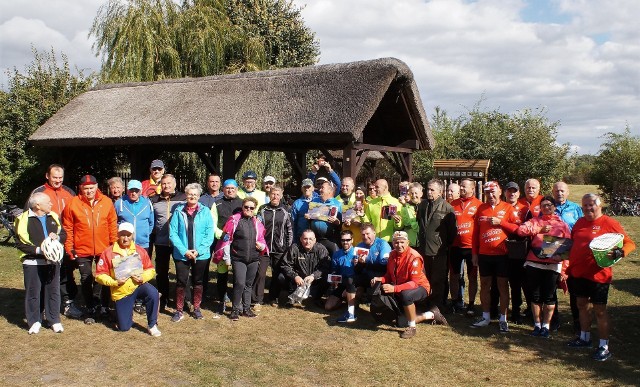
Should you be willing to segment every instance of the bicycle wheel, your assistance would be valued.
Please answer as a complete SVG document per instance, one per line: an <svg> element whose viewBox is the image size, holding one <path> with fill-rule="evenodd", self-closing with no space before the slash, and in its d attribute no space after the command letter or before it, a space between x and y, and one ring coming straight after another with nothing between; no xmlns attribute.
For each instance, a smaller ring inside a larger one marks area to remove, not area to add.
<svg viewBox="0 0 640 387"><path fill-rule="evenodd" d="M0 222L0 243L2 244L6 244L10 239L13 235L11 229L7 228L4 221Z"/></svg>

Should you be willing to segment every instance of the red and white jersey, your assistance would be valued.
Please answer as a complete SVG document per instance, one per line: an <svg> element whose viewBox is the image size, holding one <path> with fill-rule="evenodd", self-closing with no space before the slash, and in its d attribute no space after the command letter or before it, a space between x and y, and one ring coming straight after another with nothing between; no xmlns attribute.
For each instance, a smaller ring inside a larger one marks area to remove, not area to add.
<svg viewBox="0 0 640 387"><path fill-rule="evenodd" d="M456 218L457 230L457 234L452 245L461 248L471 248L473 241L473 234L475 226L475 219L478 208L484 203L474 196L467 198L458 198L451 202Z"/></svg>

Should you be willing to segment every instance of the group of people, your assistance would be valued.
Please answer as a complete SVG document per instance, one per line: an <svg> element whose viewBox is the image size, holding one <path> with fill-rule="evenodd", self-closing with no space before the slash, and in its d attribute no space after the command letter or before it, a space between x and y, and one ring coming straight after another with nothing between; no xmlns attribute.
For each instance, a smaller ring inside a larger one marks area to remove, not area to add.
<svg viewBox="0 0 640 387"><path fill-rule="evenodd" d="M492 324L492 312L497 312L499 332L509 332L508 311L511 300L510 321L522 322L522 307L525 301L534 324L531 336L547 338L553 330L553 316L557 314L557 285L569 290L574 321L580 336L568 344L573 347L590 347L591 305L596 314L599 342L594 360L609 359L607 298L612 269L598 266L588 245L592 239L610 231L624 235L623 246L608 253L615 258L625 257L636 247L617 221L602 214L602 200L595 193L583 196L581 206L568 201L568 185L557 181L550 196L540 195L540 183L535 179L526 180L522 197L517 182L508 182L504 187L492 180L482 186L485 202L475 195L476 180L467 177L446 187L440 179L430 180L425 187L416 182L400 182L398 198L391 195L388 182L383 178L358 187L352 177L340 178L325 158L319 156L301 185L301 196L292 203L284 202L283 189L272 176L265 176L261 190L257 188L258 177L254 171L245 171L241 183L212 174L208 175L205 194L199 183L188 184L182 193L176 191L176 181L159 159L152 162L148 181L129 180L126 190L120 177L109 179L109 196L101 194L95 177L87 174L79 183L79 195L63 185L64 169L53 164L46 173L47 182L32 192L27 210L16 222L27 290L25 304L29 333L37 333L43 323L42 314L55 332L63 332L59 313L90 323L114 304L118 330L129 330L134 309L146 310L149 333L159 337L158 310L165 310L170 300L169 267L173 257L176 275L172 322L180 322L189 311L194 319L203 319L202 301L207 296L211 261L215 264L217 305L213 318L225 315L228 294L231 301L230 320L255 317L264 303L288 307L308 297L329 311L347 306L337 323L355 323L359 303L370 303L374 318L390 315L403 330L401 338L415 337L417 323L424 321L447 325L443 312L459 312L475 317L475 297L480 290L481 317L470 326L481 329ZM570 249L548 257L540 255L546 236L573 241ZM52 240L64 244L64 255L59 263L44 254ZM77 267L86 310L80 311L74 303L77 290L73 274ZM272 268L269 292L265 292L268 268ZM227 287L231 271L233 287L229 294ZM157 288L148 283L155 278ZM155 266L151 261L155 248Z"/></svg>

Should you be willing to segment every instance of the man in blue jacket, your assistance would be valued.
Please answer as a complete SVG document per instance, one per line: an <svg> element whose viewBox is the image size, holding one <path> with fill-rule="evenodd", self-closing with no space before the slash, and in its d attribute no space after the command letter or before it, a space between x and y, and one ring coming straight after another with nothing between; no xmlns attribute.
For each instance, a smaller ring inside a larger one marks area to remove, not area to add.
<svg viewBox="0 0 640 387"><path fill-rule="evenodd" d="M118 220L118 224L125 222L133 224L135 229L135 244L136 244L146 249L148 254L152 254L149 250L150 240L150 236L153 230L154 224L154 214L153 207L149 199L141 195L142 185L140 181L136 180L131 180L127 185L127 194L119 199L114 204Z"/></svg>

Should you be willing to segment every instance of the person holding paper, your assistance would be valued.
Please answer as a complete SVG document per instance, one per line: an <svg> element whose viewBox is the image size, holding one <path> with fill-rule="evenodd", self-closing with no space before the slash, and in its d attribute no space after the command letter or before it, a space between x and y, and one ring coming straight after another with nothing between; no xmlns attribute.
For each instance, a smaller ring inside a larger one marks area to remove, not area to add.
<svg viewBox="0 0 640 387"><path fill-rule="evenodd" d="M348 309L344 315L337 319L337 323L350 323L356 321L355 312L355 304L356 288L354 282L354 276L355 274L354 267L357 257L354 253L353 242L353 233L349 230L343 230L340 234L341 249L337 250L332 257L332 281L327 281L336 285L325 303L325 310L329 311L334 309L341 304L343 296L346 298Z"/></svg>
<svg viewBox="0 0 640 387"><path fill-rule="evenodd" d="M524 265L526 271L525 278L527 289L532 298L531 309L534 322L534 328L530 335L537 337L548 338L550 330L550 323L556 303L556 293L557 281L560 276L567 278L564 274L566 266L561 263L568 258L568 248L558 250L558 254L554 253L550 257L545 254L545 235L547 241L554 239L560 241L561 238L570 239L571 233L568 226L555 212L555 200L549 196L544 196L540 203L541 216L533 218L520 225L517 231L517 235L532 237L531 248L527 256Z"/></svg>
<svg viewBox="0 0 640 387"><path fill-rule="evenodd" d="M117 241L111 246L105 249L101 255L96 267L96 280L100 285L111 287L111 297L115 304L117 327L119 331L129 331L133 324L133 314L134 304L137 299L141 299L146 308L148 331L150 335L157 337L161 335L157 325L159 298L159 294L156 288L148 282L155 277L155 270L147 253L146 249L134 243L135 230L133 224L125 222L118 226Z"/></svg>

